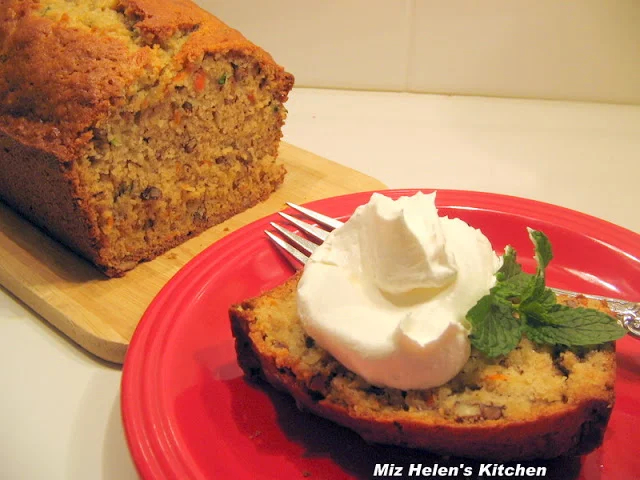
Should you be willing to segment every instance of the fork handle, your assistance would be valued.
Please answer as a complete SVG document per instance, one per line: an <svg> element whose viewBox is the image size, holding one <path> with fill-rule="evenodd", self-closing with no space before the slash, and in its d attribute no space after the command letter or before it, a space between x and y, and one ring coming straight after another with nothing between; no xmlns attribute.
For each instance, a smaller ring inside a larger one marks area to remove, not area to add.
<svg viewBox="0 0 640 480"><path fill-rule="evenodd" d="M618 319L618 323L625 328L630 335L636 339L640 339L640 303L632 302L624 300L602 296L578 293L571 291L555 288L551 288L554 292L571 297L583 297L595 300L603 300L607 302L608 306Z"/></svg>

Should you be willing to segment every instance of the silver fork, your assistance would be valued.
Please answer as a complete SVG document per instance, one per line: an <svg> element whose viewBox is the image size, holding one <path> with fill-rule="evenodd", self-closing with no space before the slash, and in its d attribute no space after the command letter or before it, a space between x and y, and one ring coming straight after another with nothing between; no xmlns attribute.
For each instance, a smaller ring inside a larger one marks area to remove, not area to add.
<svg viewBox="0 0 640 480"><path fill-rule="evenodd" d="M287 202L288 206L328 229L323 229L282 212L277 213L319 243L313 242L288 230L274 222L270 222L271 226L279 232L287 241L269 231L265 230L266 235L281 249L285 251L299 263L291 262L291 258L287 257L294 268L299 269L305 264L313 252L327 237L331 231L343 225L341 221L292 203ZM640 303L614 298L580 293L567 290L550 287L554 292L572 297L584 297L589 299L606 301L612 312L616 315L619 324L623 326L631 336L640 339Z"/></svg>

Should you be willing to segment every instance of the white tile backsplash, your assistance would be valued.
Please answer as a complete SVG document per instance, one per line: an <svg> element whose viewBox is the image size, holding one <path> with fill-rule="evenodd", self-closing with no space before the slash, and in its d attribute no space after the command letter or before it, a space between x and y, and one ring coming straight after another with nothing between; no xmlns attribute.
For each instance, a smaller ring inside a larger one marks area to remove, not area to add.
<svg viewBox="0 0 640 480"><path fill-rule="evenodd" d="M630 103L640 103L640 1L595 0L415 0L415 35L410 58L409 90L478 95L545 98Z"/></svg>
<svg viewBox="0 0 640 480"><path fill-rule="evenodd" d="M322 1L288 0L198 0L199 4L267 50L296 77L297 86L399 91L574 100L640 104L640 0L326 0Z"/></svg>
<svg viewBox="0 0 640 480"><path fill-rule="evenodd" d="M408 45L410 41L411 0L325 0L321 1L287 0L237 0L231 1L209 0L198 0L199 4L270 52L276 60L295 76L297 86L385 90L403 91L406 87L408 63Z"/></svg>

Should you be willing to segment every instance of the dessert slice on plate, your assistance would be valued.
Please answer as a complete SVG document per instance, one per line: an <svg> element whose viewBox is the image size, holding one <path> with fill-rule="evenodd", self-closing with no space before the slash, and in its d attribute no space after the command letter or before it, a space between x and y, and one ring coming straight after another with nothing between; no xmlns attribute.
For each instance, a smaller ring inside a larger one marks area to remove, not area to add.
<svg viewBox="0 0 640 480"><path fill-rule="evenodd" d="M239 363L249 377L262 379L294 396L299 406L358 432L366 440L429 450L440 454L504 461L586 454L601 443L614 401L615 355L612 341L625 333L608 314L606 304L557 298L544 286L544 270L552 255L545 235L530 230L539 267L534 275L522 272L512 248L498 259L483 234L458 220L437 217L433 197L419 195L394 202L386 198L373 197L371 203L359 208L345 225L334 232L312 256L304 271L267 293L231 307L230 315Z"/></svg>

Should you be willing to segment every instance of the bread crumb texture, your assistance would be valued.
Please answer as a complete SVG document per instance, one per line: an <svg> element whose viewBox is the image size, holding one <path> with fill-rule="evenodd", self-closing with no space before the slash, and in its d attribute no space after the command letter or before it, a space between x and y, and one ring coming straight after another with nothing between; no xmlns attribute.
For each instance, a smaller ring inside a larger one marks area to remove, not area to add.
<svg viewBox="0 0 640 480"><path fill-rule="evenodd" d="M506 425L530 420L568 410L586 401L600 401L610 406L613 401L613 387L615 375L615 354L612 344L591 348L572 349L537 345L524 338L514 351L505 356L492 359L473 349L469 360L459 374L445 385L424 390L401 390L374 386L344 367L306 335L298 318L295 296L296 278L271 292L233 308L230 316L241 318L237 323L245 325L246 338L235 326L236 341L252 344L258 358L267 359L262 366L272 362L280 373L294 378L300 388L317 402L336 405L358 418L373 418L404 419L425 424ZM238 352L242 357L243 345L237 344Z"/></svg>
<svg viewBox="0 0 640 480"><path fill-rule="evenodd" d="M15 207L112 274L118 274L266 198L284 179L285 168L275 160L287 111L284 105L294 80L267 53L191 2L180 0L9 0L0 7L0 60L0 131L3 135L0 165L10 171L18 170L27 145L31 156L54 157L74 203L73 210L80 218L73 236L67 233L70 227L60 228L59 213L67 207L45 209L20 191L18 177L0 178L1 196ZM73 237L90 236L89 247Z"/></svg>

